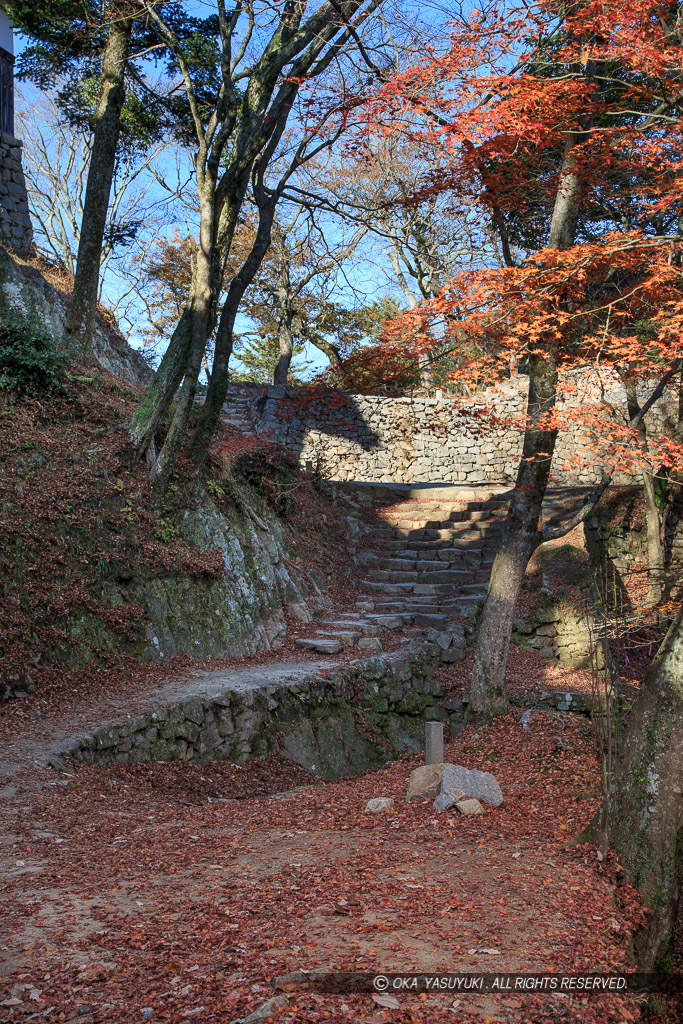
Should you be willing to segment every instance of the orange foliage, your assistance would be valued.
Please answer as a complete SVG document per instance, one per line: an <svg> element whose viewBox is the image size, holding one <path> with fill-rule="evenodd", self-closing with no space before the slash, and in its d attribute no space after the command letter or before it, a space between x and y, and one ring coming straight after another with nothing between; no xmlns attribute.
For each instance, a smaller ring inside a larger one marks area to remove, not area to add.
<svg viewBox="0 0 683 1024"><path fill-rule="evenodd" d="M384 85L364 113L368 133L395 133L439 142L453 157L413 199L414 203L443 190L480 208L483 224L494 224L508 248L506 266L460 273L434 298L390 324L381 343L389 379L400 351L402 360L441 358L444 350L460 353L447 372L454 384L466 383L470 390L495 383L508 375L511 362L537 352L560 370L585 367L602 373L615 371L647 385L679 371L683 354L683 125L680 102L680 53L677 5L667 0L584 2L559 15L555 0L518 4L514 1L484 14L476 13L453 31L449 53L428 59ZM565 249L547 247L553 204L566 185L566 155L570 148L579 185L576 243ZM586 422L625 459L630 457L629 432L615 425L610 408L592 406ZM658 442L663 463L681 466L683 445L670 437Z"/></svg>

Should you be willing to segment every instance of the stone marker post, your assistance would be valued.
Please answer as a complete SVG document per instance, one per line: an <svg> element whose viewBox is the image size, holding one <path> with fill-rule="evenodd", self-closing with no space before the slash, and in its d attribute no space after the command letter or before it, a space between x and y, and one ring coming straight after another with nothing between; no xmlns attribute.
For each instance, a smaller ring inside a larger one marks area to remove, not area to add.
<svg viewBox="0 0 683 1024"><path fill-rule="evenodd" d="M442 764L444 759L443 750L443 742L444 736L443 723L439 721L430 721L425 724L426 735L425 756L426 764Z"/></svg>

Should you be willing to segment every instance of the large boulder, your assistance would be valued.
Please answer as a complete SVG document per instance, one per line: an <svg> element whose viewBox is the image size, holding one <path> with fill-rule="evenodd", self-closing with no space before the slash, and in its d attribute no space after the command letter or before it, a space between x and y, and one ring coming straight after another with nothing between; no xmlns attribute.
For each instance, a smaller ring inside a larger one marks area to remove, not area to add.
<svg viewBox="0 0 683 1024"><path fill-rule="evenodd" d="M499 784L494 775L490 773L477 770L469 770L461 766L444 764L441 778L441 792L447 792L452 789L460 789L467 797L483 801L497 807L503 804L503 796Z"/></svg>
<svg viewBox="0 0 683 1024"><path fill-rule="evenodd" d="M477 770L469 770L464 767L445 763L420 766L411 773L406 797L408 801L426 798L439 801L435 804L436 810L443 810L452 806L465 797L483 801L497 807L503 804L503 796L496 778L490 773Z"/></svg>

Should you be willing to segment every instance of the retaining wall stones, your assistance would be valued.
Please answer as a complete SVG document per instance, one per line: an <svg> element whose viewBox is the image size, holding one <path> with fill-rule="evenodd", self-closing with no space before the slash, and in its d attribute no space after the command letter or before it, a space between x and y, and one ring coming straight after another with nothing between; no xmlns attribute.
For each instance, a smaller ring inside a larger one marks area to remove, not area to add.
<svg viewBox="0 0 683 1024"><path fill-rule="evenodd" d="M21 157L22 141L0 131L0 242L22 257L28 256L33 247L33 236L28 204L28 198Z"/></svg>
<svg viewBox="0 0 683 1024"><path fill-rule="evenodd" d="M377 482L512 483L516 477L522 442L520 424L525 406L528 378L519 375L465 403L451 396L432 397L421 393L396 397L349 394L328 389L305 389L234 385L228 402L248 401L255 430L279 442L295 454L303 466L309 460L331 479ZM601 464L594 461L593 440L577 416L578 408L597 404L600 393L597 380L584 373L566 376L558 407L566 422L559 436L552 467L556 484L592 484L601 478ZM656 435L673 428L677 409L674 396L657 404L647 419L648 429ZM625 394L617 378L605 380L605 398L626 422ZM631 483L629 474L615 473L614 484Z"/></svg>
<svg viewBox="0 0 683 1024"><path fill-rule="evenodd" d="M465 653L464 633L455 629L446 652L439 643L415 642L401 651L363 659L333 669L327 678L317 675L277 686L265 685L241 692L228 689L218 696L192 696L168 707L157 707L131 720L100 728L63 753L87 763L184 760L203 761L221 759L239 763L275 750L326 778L360 772L383 763L402 751L418 751L423 744L425 720L443 720L460 730L462 702L454 713L441 705L441 686L432 673L446 653L450 661L462 659Z"/></svg>

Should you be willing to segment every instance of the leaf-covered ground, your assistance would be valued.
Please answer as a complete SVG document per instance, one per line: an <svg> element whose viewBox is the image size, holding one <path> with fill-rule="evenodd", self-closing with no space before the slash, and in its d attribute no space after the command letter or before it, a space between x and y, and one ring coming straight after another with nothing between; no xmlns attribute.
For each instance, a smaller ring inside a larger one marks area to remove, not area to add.
<svg viewBox="0 0 683 1024"><path fill-rule="evenodd" d="M407 774L418 760L402 760L379 772L323 785L281 758L247 764L73 766L70 776L44 773L42 788L26 786L12 810L5 809L0 955L3 959L0 1019L10 1021L229 1022L245 1017L276 995L273 1022L431 1021L626 1022L639 1019L639 1005L632 996L482 995L401 995L399 1009L381 1008L368 994L329 995L292 989L275 979L296 970L405 971L618 971L633 968L629 942L644 915L636 896L592 846L568 847L566 842L589 821L598 802L596 752L587 720L538 710L524 731L517 710L478 734L470 728L446 750L449 761L494 771L504 791L505 805L477 817L435 813L430 802L405 803ZM381 816L364 813L365 801L374 796L394 796L395 810Z"/></svg>

